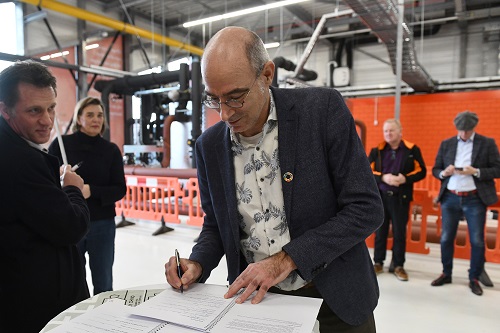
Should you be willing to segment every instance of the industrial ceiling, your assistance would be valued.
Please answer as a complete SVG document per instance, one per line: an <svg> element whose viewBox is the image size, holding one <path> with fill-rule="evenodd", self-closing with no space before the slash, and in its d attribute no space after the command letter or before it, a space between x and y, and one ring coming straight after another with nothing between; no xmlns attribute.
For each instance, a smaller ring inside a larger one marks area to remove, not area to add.
<svg viewBox="0 0 500 333"><path fill-rule="evenodd" d="M424 36L440 25L455 20L460 27L466 27L469 22L476 20L490 21L493 25L498 25L500 14L500 0L403 0L309 0L275 9L263 11L187 28L183 27L183 23L257 6L275 3L278 1L264 0L113 0L108 1L100 0L53 1L49 0L19 0L22 2L53 9L52 5L60 3L74 6L84 11L88 3L100 9L98 15L107 16L116 18L106 27L117 30L116 26L123 22L133 28L137 20L150 22L149 29L153 29L153 36L181 36L180 40L161 40L173 48L168 52L176 53L179 47L199 55L208 39L217 31L226 26L235 25L246 27L258 33L265 42L279 42L283 44L302 43L310 43L312 36L322 41L333 45L342 39L351 38L357 43L381 41L387 45L388 51L387 61L391 63L396 73L397 7L404 6L404 22L407 29L403 31L404 41L402 59L403 80L417 91L432 91L434 87L433 81L416 60L413 44L413 35L417 34ZM336 16L332 19L321 21L324 17L333 13L348 13ZM124 32L134 34L134 30L123 29ZM86 17L85 13L80 16L74 16L79 18ZM461 30L466 34L466 29Z"/></svg>
<svg viewBox="0 0 500 333"><path fill-rule="evenodd" d="M276 9L250 14L194 27L187 29L182 27L182 23L225 13L277 2L269 0L122 0L104 1L100 0L90 0L102 7L102 13L119 13L126 18L140 17L144 19L153 21L164 27L166 32L175 31L189 36L192 43L201 46L213 33L226 26L234 25L245 26L257 32L266 41L295 41L310 37L322 16L337 11L351 9L349 1L341 0L312 0L286 6ZM405 16L408 22L413 23L423 20L472 20L484 18L484 15L499 16L500 0L404 0ZM341 32L352 32L366 27L358 17L354 15L327 22L321 34L326 36ZM387 11L393 4L397 4L399 0L372 0L358 2L377 3L371 10ZM382 13L372 12L371 15L378 15Z"/></svg>

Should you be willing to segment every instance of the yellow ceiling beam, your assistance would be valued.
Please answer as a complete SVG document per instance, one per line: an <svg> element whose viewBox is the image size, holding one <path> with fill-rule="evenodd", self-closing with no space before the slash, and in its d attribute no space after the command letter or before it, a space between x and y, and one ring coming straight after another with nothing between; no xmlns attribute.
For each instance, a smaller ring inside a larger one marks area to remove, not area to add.
<svg viewBox="0 0 500 333"><path fill-rule="evenodd" d="M159 43L185 50L193 54L201 56L203 53L203 49L162 35L156 34L152 32L124 22L117 20L76 7L56 1L50 0L18 0L21 2L44 8L68 15L79 19L91 22L111 28L128 34L135 35L148 39L153 40Z"/></svg>

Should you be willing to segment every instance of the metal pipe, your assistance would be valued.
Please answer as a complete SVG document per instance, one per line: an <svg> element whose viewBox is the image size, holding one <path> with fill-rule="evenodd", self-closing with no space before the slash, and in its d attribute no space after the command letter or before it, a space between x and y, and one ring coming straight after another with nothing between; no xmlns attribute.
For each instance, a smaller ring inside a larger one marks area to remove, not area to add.
<svg viewBox="0 0 500 333"><path fill-rule="evenodd" d="M301 58L298 62L293 76L297 77L302 72L303 68L309 57L322 31L325 24L328 19L333 18L340 16L347 15L354 13L354 11L349 9L350 10L337 11L333 13L328 14L324 14L321 18L313 33L313 34L308 43Z"/></svg>
<svg viewBox="0 0 500 333"><path fill-rule="evenodd" d="M0 60L10 61L11 62L27 60L31 60L42 63L49 67L61 68L66 69L71 69L75 71L79 71L87 73L91 73L101 75L121 78L125 76L127 72L123 72L119 73L115 70L111 69L99 68L90 68L85 66L81 66L54 61L42 60L38 58L33 58L25 56L11 54L5 53L0 52Z"/></svg>
<svg viewBox="0 0 500 333"><path fill-rule="evenodd" d="M199 61L196 61L192 63L191 75L192 89L191 95L192 103L192 114L191 118L192 122L192 126L191 135L192 139L191 145L193 150L192 157L192 167L195 168L197 167L196 156L194 152L194 145L202 132L202 126L201 122L202 114L202 86L201 65Z"/></svg>
<svg viewBox="0 0 500 333"><path fill-rule="evenodd" d="M403 45L404 41L403 38L404 10L404 0L398 0L398 14L397 35L396 58L396 89L395 96L394 117L396 120L400 120L401 90L402 71L403 53Z"/></svg>
<svg viewBox="0 0 500 333"><path fill-rule="evenodd" d="M159 43L182 49L194 54L201 56L203 53L203 49L168 37L153 33L149 31L130 24L88 11L56 1L50 0L18 0L21 2L41 7L61 13L83 20L92 22L101 25L109 27L115 30L153 40Z"/></svg>
<svg viewBox="0 0 500 333"><path fill-rule="evenodd" d="M166 168L170 167L171 153L171 126L172 124L175 120L175 115L170 115L166 117L165 116L163 127L163 157L161 163L162 168Z"/></svg>
<svg viewBox="0 0 500 333"><path fill-rule="evenodd" d="M113 87L113 93L122 94L127 94L128 91L132 90L131 95L140 88L145 88L154 85L168 84L167 83L173 82L179 79L180 71L173 71L171 72L152 73L147 75L135 76L127 76L120 79L110 80L100 80L95 82L94 86L96 90L102 92L105 87L112 85Z"/></svg>

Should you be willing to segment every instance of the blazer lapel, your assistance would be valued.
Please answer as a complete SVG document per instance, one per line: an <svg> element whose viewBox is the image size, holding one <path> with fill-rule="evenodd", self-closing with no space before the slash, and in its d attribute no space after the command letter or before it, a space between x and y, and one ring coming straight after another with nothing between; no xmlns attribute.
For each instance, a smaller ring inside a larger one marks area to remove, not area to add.
<svg viewBox="0 0 500 333"><path fill-rule="evenodd" d="M285 181L286 175L294 175L295 170L294 170L296 154L296 143L295 139L297 136L298 116L293 109L293 97L280 90L277 91L272 89L275 102L277 108L279 139L278 137L279 147L279 153L282 188L284 200L285 210L287 221L289 224L291 208L294 181Z"/></svg>
<svg viewBox="0 0 500 333"><path fill-rule="evenodd" d="M221 202L214 202L215 205L225 202L227 206L228 217L231 224L231 228L235 242L236 248L239 248L239 241L240 237L239 232L238 216L237 211L236 189L233 159L233 154L231 148L231 143L229 130L225 125L224 129L219 137L220 141L216 145L217 158L220 166L220 179L222 179L224 190L222 194L225 197L219 198Z"/></svg>
<svg viewBox="0 0 500 333"><path fill-rule="evenodd" d="M476 132L473 143L473 148L471 158L471 165L476 165L476 160L479 154L479 152L482 146L483 138L479 135Z"/></svg>
<svg viewBox="0 0 500 333"><path fill-rule="evenodd" d="M455 163L456 156L457 150L458 140L457 142L456 136L454 139L450 140L449 147L448 152L449 150L449 154L450 160L447 164L446 161L444 167L445 169L449 164L454 165Z"/></svg>

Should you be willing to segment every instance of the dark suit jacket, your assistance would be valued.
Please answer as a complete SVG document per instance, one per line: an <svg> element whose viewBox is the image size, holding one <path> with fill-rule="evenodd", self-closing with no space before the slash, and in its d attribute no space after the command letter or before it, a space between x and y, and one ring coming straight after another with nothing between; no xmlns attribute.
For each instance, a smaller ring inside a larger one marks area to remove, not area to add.
<svg viewBox="0 0 500 333"><path fill-rule="evenodd" d="M37 333L57 314L76 303L89 297L84 267L75 244L88 232L89 222L89 212L81 191L72 185L61 189L59 181L59 164L57 158L32 147L12 130L2 117L0 117L0 154L2 158L0 165L0 271L0 332Z"/></svg>
<svg viewBox="0 0 500 333"><path fill-rule="evenodd" d="M475 185L478 191L478 195L486 206L494 204L498 199L494 182L494 178L500 178L500 158L498 148L494 139L483 136L475 132L471 161L471 166L480 169L480 178L473 177ZM449 164L454 166L457 148L457 135L442 142L439 148L435 163L433 169L433 175L440 180L439 175ZM441 180L441 188L437 200L440 201L449 181L450 177L447 177Z"/></svg>
<svg viewBox="0 0 500 333"><path fill-rule="evenodd" d="M272 89L273 93L277 107L279 139L279 154L281 174L291 172L294 179L290 182L282 181L285 210L292 241L282 248L291 256L298 268L298 272L306 281L312 281L332 310L343 320L352 325L357 325L367 320L378 302L379 291L370 256L364 240L379 227L383 220L383 210L379 193L363 147L359 139L352 116L339 93L332 89L321 88L291 89ZM203 227L198 242L194 247L190 259L200 262L203 268L202 282L206 280L225 253L228 269L228 279L231 284L246 267L246 262L240 251L240 239L233 159L229 129L221 121L205 131L196 142L197 165L202 207L206 214Z"/></svg>

